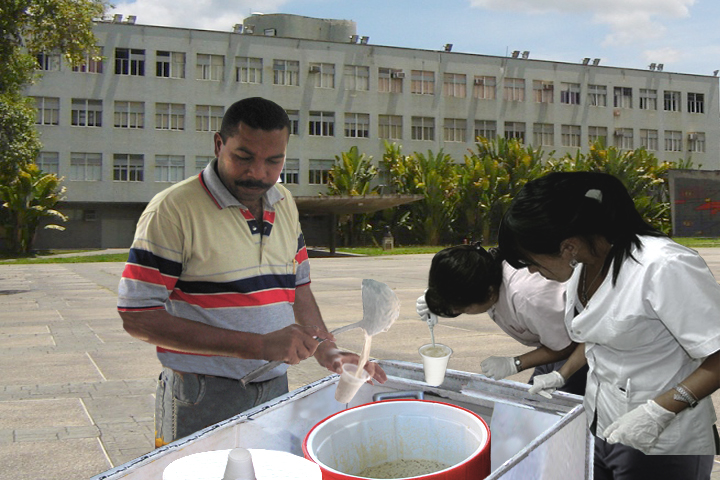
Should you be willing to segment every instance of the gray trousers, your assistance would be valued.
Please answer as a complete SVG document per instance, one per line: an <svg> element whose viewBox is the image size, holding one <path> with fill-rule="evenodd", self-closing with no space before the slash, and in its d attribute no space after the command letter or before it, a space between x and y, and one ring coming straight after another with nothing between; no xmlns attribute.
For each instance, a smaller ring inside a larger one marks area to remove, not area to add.
<svg viewBox="0 0 720 480"><path fill-rule="evenodd" d="M710 480L714 459L714 455L646 455L640 451L622 444L610 444L595 436L594 480Z"/></svg>
<svg viewBox="0 0 720 480"><path fill-rule="evenodd" d="M164 367L158 381L155 406L155 448L159 447L232 417L249 409L273 399L288 392L288 382L286 374L264 382L255 382L243 387L239 380L207 375L178 372Z"/></svg>

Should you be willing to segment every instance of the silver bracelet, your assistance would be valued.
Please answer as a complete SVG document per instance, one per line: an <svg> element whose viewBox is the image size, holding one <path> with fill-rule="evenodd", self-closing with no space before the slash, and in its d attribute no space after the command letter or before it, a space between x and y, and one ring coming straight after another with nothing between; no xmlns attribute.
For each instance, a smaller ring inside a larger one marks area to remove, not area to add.
<svg viewBox="0 0 720 480"><path fill-rule="evenodd" d="M673 399L677 401L683 402L689 404L689 408L693 408L698 405L698 400L692 392L688 389L682 383L678 383L674 388L677 393L673 394Z"/></svg>

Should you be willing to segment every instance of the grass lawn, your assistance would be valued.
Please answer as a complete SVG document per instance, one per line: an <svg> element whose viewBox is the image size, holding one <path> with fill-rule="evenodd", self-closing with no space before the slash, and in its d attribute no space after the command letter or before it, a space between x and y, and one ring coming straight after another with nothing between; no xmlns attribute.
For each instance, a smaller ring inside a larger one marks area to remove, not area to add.
<svg viewBox="0 0 720 480"><path fill-rule="evenodd" d="M91 254L92 251L82 251L53 250L36 253L34 257L8 258L0 259L0 266L5 265L32 264L65 263L119 262L127 262L127 254L123 253L115 254L107 254L99 252L95 255ZM391 250L383 250L377 247L338 248L337 252L369 256L416 254L422 254L435 253L447 246L399 246ZM673 239L683 245L693 248L720 248L720 238L700 238L678 237ZM81 253L85 255L61 257L54 257L55 254Z"/></svg>

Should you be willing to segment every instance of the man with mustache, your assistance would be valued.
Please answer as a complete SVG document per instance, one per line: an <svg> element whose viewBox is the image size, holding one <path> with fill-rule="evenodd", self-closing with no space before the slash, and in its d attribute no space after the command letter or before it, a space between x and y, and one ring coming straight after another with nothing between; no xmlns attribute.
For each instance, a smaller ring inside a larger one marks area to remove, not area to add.
<svg viewBox="0 0 720 480"><path fill-rule="evenodd" d="M339 373L344 362L358 363L358 355L339 351L326 327L310 287L309 263L297 209L289 191L277 182L283 168L289 136L289 119L283 108L268 100L257 97L237 101L225 113L220 131L214 135L215 158L202 172L155 195L141 216L119 288L118 308L125 330L134 337L155 345L163 368L157 387L155 422L157 447L185 436L288 392L287 367L311 356L330 371ZM279 360L285 363L243 387L238 380L266 362ZM387 378L381 368L372 363L366 367L376 381L384 382Z"/></svg>

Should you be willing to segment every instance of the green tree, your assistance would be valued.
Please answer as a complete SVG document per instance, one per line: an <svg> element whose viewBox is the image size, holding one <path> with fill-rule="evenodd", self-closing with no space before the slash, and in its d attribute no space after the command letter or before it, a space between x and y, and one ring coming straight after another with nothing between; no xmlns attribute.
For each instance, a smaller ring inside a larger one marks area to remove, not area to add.
<svg viewBox="0 0 720 480"><path fill-rule="evenodd" d="M371 183L377 176L378 170L372 163L372 157L359 152L357 146L352 146L348 152L342 152L340 156L336 156L336 163L329 172L328 191L329 195L346 195L357 196L377 193L379 186L371 187ZM372 226L367 222L368 214L351 214L340 218L339 230L346 245L354 245L357 238L372 231Z"/></svg>
<svg viewBox="0 0 720 480"><path fill-rule="evenodd" d="M71 65L77 65L84 61L86 53L95 51L96 39L92 30L94 19L102 17L108 5L104 0L2 0L0 7L0 186L9 187L23 182L19 176L28 173L28 167L35 159L40 147L34 124L34 112L28 99L22 97L22 90L30 84L38 73L36 55L43 53L59 54ZM15 203L5 201L6 205L0 211L0 223L6 226L5 232L16 232L23 229L19 226L8 226L12 219L21 219L24 215L13 211ZM7 238L8 244L17 246L18 238Z"/></svg>
<svg viewBox="0 0 720 480"><path fill-rule="evenodd" d="M668 234L671 229L671 224L669 195L668 170L677 166L681 168L687 168L691 166L690 162L681 161L677 164L672 162L661 162L644 148L624 151L613 147L606 147L599 141L591 145L587 154L578 151L574 156L568 154L563 157L548 162L549 169L555 171L596 171L612 174L621 180L634 200L635 206L646 221Z"/></svg>
<svg viewBox="0 0 720 480"><path fill-rule="evenodd" d="M66 221L67 217L55 209L58 202L62 200L66 189L60 185L60 180L56 175L44 173L34 164L26 164L21 167L15 179L8 185L0 185L0 200L3 208L9 212L10 223L5 226L10 251L17 253L26 253L30 251L35 233L42 220L48 218ZM65 227L55 224L47 224L45 228L64 230Z"/></svg>
<svg viewBox="0 0 720 480"><path fill-rule="evenodd" d="M424 154L416 152L412 155L402 155L400 146L387 144L383 159L384 169L388 172L390 184L397 193L424 195L424 200L409 204L402 211L408 212L405 225L413 234L412 240L430 245L439 245L442 239L450 237L457 201L457 168L451 156L440 150L437 154L431 151Z"/></svg>

